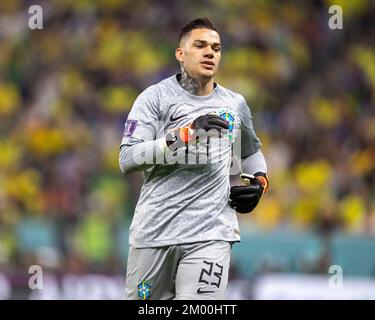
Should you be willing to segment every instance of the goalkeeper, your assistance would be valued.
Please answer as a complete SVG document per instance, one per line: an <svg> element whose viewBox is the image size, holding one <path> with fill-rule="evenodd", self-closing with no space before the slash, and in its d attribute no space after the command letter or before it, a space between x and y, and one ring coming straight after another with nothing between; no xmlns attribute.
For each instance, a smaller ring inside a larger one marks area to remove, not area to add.
<svg viewBox="0 0 375 320"><path fill-rule="evenodd" d="M240 232L236 213L248 213L254 210L268 186L266 162L260 149L261 144L254 130L250 110L242 96L213 82L221 60L221 46L219 33L210 20L204 18L194 20L182 28L175 54L181 68L181 72L149 87L138 96L127 118L120 148L119 161L121 171L125 174L135 171L144 171L144 181L131 225L125 291L127 299L224 299L228 278L232 243L240 241ZM243 185L231 187L229 178L232 161L232 154L235 144L240 147L241 178Z"/></svg>

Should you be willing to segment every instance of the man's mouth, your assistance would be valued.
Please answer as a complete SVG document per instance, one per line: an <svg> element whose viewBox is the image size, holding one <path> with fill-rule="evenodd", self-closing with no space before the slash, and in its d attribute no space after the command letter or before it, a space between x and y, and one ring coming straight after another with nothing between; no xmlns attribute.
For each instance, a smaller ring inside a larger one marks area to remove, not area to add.
<svg viewBox="0 0 375 320"><path fill-rule="evenodd" d="M215 65L213 61L207 60L205 60L200 63L203 64L205 68L209 69L213 69Z"/></svg>

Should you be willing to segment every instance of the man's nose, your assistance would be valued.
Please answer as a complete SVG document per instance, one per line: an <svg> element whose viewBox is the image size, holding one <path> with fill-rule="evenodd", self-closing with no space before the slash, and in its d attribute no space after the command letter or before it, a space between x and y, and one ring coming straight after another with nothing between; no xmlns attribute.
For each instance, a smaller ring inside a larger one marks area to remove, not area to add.
<svg viewBox="0 0 375 320"><path fill-rule="evenodd" d="M206 58L213 58L214 56L214 54L212 50L213 49L209 49L205 51L204 56Z"/></svg>
<svg viewBox="0 0 375 320"><path fill-rule="evenodd" d="M211 47L209 46L207 46L204 51L204 57L207 58L212 58L214 57L214 53Z"/></svg>

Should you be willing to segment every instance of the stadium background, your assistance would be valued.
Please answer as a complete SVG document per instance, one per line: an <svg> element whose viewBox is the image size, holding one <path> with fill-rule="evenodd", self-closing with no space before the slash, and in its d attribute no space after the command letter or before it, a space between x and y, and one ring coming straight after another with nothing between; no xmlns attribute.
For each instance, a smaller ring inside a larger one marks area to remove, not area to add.
<svg viewBox="0 0 375 320"><path fill-rule="evenodd" d="M254 114L256 130L263 143L263 151L268 162L271 188L253 214L239 216L243 242L234 246L228 298L374 298L375 256L375 109L374 101L375 79L375 2L362 0L274 1L207 0L203 1L58 0L44 1L1 0L0 9L0 299L83 298L122 298L129 225L142 181L140 173L123 177L118 166L118 150L125 120L135 98L144 88L176 72L178 68L174 55L179 28L194 17L209 16L221 30L223 46L222 66L217 82L244 95ZM41 265L44 272L44 290L28 289L29 269L30 265ZM43 30L29 30L28 7L37 3L43 7ZM344 30L330 30L328 8L334 4L342 5ZM333 264L342 267L344 286L341 290L328 289L329 269Z"/></svg>

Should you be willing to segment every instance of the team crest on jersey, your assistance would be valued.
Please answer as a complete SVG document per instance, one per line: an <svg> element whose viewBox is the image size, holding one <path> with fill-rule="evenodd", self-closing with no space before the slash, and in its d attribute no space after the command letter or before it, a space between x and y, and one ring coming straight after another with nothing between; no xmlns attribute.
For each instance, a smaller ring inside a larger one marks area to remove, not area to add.
<svg viewBox="0 0 375 320"><path fill-rule="evenodd" d="M230 109L225 108L218 110L218 115L224 119L229 122L228 137L231 142L234 142L236 136L237 130L237 129L239 126L239 122L236 118L234 114Z"/></svg>
<svg viewBox="0 0 375 320"><path fill-rule="evenodd" d="M152 286L149 281L145 280L142 280L142 282L141 280L137 286L138 290L138 295L141 299L146 300L150 299L151 289Z"/></svg>
<svg viewBox="0 0 375 320"><path fill-rule="evenodd" d="M132 136L136 128L138 121L139 120L127 120L125 124L125 126L123 136L124 137L128 138Z"/></svg>

